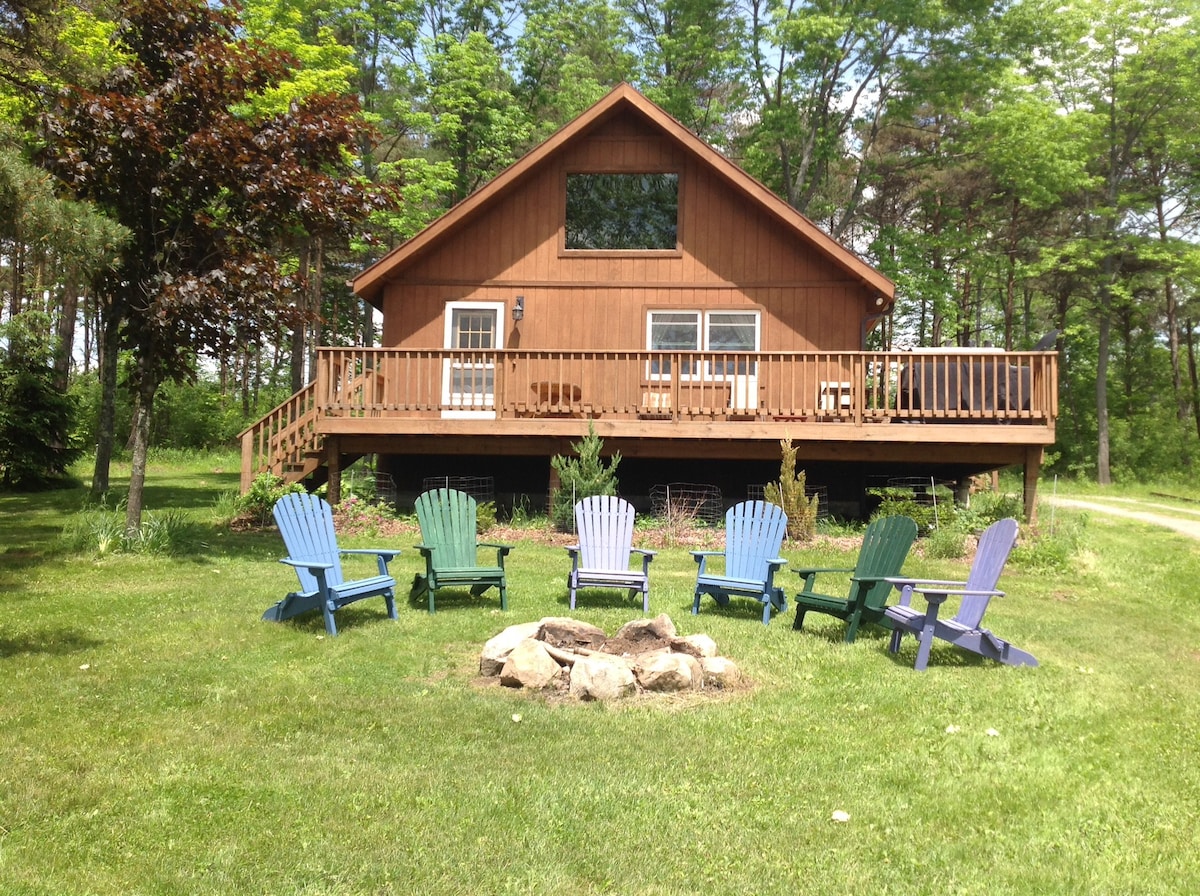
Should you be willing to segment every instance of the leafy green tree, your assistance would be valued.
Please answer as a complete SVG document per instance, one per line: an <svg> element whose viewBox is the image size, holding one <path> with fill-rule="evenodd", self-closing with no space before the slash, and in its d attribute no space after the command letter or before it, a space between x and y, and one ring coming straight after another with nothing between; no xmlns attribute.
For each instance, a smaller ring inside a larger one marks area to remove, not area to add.
<svg viewBox="0 0 1200 896"><path fill-rule="evenodd" d="M137 396L127 526L132 530L140 526L147 450L155 395L164 379L189 379L201 353L219 357L294 322L296 292L304 287L274 249L299 235L346 235L354 224L388 197L358 180L349 163L361 123L356 100L329 95L305 97L280 113L254 112L255 101L288 77L295 59L244 36L234 9L197 0L136 0L126 5L113 39L113 53L126 62L111 71L97 90L73 84L44 119L45 164L61 178L65 187L94 202L134 234L118 268L94 284L102 308L104 393L93 489L105 491L113 441L112 418L118 349L132 351L131 387Z"/></svg>
<svg viewBox="0 0 1200 896"><path fill-rule="evenodd" d="M1073 236L1047 264L1070 265L1084 276L1087 292L1074 297L1096 330L1096 475L1101 485L1111 482L1110 364L1115 354L1114 330L1142 301L1144 280L1152 271L1157 285L1175 269L1169 246L1162 243L1154 210L1156 190L1144 180L1141 160L1147 150L1160 151L1172 143L1165 135L1177 133L1176 122L1187 119L1195 104L1191 79L1179 67L1195 57L1200 20L1148 0L1119 0L1113 3L1079 0L1057 12L1061 38L1046 48L1044 75L1055 85L1055 95L1063 111L1078 122L1094 185L1081 196Z"/></svg>
<svg viewBox="0 0 1200 896"><path fill-rule="evenodd" d="M730 0L618 0L617 6L624 12L631 42L637 52L638 81L646 95L698 135L718 145L727 143L729 116L742 108L741 72L746 50L743 23L736 4Z"/></svg>
<svg viewBox="0 0 1200 896"><path fill-rule="evenodd" d="M620 11L606 0L528 0L523 4L524 26L515 43L516 70L519 93L540 140L584 111L620 82L634 80L636 61Z"/></svg>

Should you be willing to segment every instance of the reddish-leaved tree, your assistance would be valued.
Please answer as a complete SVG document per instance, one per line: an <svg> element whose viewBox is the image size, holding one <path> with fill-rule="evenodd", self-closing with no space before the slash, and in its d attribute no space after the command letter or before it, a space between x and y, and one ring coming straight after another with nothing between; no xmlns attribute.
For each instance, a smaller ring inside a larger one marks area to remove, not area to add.
<svg viewBox="0 0 1200 896"><path fill-rule="evenodd" d="M166 380L191 377L199 356L218 355L297 322L302 283L290 272L288 246L307 237L346 236L370 211L392 204L392 195L366 182L354 170L352 154L366 128L356 98L312 95L280 114L255 113L254 96L286 78L295 60L240 35L237 4L186 0L131 0L124 4L113 40L113 66L99 87L68 87L43 119L46 164L78 198L89 199L134 235L120 265L93 285L101 304L103 396L93 492L107 491L113 441L117 354L127 348L133 360L130 385L136 399L127 528L140 528L147 448L156 389Z"/></svg>

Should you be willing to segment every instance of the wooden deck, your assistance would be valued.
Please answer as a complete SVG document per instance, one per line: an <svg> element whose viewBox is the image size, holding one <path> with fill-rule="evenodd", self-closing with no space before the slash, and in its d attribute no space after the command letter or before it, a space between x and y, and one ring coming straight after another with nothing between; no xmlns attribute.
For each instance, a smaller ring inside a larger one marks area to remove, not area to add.
<svg viewBox="0 0 1200 896"><path fill-rule="evenodd" d="M298 480L324 464L336 475L340 457L369 453L539 455L562 453L592 425L608 446L626 457L760 459L778 457L780 438L803 445L802 458L857 462L953 462L981 470L1023 463L1035 477L1044 447L1053 443L1057 406L1057 357L1056 353L953 350L899 352L784 353L475 351L326 348L319 350L316 381L243 433L243 490L264 469Z"/></svg>

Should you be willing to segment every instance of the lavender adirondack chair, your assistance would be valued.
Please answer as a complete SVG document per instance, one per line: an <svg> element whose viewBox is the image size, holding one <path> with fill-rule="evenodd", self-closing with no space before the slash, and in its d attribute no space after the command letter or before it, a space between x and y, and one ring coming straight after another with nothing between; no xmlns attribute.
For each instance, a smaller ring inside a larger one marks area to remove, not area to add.
<svg viewBox="0 0 1200 896"><path fill-rule="evenodd" d="M885 615L894 630L888 647L892 653L897 653L904 633L909 631L919 639L919 645L914 667L918 671L926 669L934 638L945 640L963 649L1008 665L1039 665L1034 657L980 626L991 597L1004 595L995 587L1017 537L1018 527L1016 520L1009 518L993 523L980 538L975 559L966 582L893 578L887 579L902 590L900 604L886 608ZM957 614L949 620L938 618L939 609L949 596L957 594L963 597ZM929 608L924 613L910 606L913 592L921 593Z"/></svg>
<svg viewBox="0 0 1200 896"><path fill-rule="evenodd" d="M632 547L635 510L629 502L615 496L596 495L585 498L574 505L574 514L579 542L566 548L572 561L572 568L568 576L571 609L575 609L577 591L583 587L618 589L628 589L632 598L641 592L644 612L648 612L649 565L657 551ZM630 568L630 560L636 554L642 558L642 569Z"/></svg>
<svg viewBox="0 0 1200 896"><path fill-rule="evenodd" d="M711 594L720 606L727 606L730 596L749 597L763 603L763 625L769 624L771 611L785 612L787 603L783 588L774 584L774 575L787 561L779 556L782 541L786 533L787 517L781 507L762 501L746 501L733 506L726 512L726 549L722 552L691 551L692 556L699 565L692 612L698 615L702 595ZM708 558L722 556L725 561L724 575L708 572Z"/></svg>
<svg viewBox="0 0 1200 896"><path fill-rule="evenodd" d="M302 590L289 594L266 611L261 618L271 621L281 621L318 608L323 612L327 633L331 636L338 635L333 613L348 604L371 596L383 596L390 619L398 618L394 598L395 579L388 572L388 563L401 551L377 549L338 549L330 505L322 499L312 494L289 493L273 506L273 514L290 556L280 562L295 568ZM351 554L376 556L378 575L347 581L342 571L341 556Z"/></svg>

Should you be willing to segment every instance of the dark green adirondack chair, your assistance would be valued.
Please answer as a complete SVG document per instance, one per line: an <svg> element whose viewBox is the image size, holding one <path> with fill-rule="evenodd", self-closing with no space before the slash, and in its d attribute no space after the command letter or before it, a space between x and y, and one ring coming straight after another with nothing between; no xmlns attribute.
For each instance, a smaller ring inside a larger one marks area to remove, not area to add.
<svg viewBox="0 0 1200 896"><path fill-rule="evenodd" d="M804 579L803 589L795 596L796 614L793 629L801 630L806 612L813 611L827 614L846 620L845 642L853 642L863 622L891 627L884 615L885 603L894 586L887 579L898 575L917 534L917 525L910 517L891 516L876 519L867 528L855 568L800 568L793 570ZM815 593L816 576L823 573L852 573L848 595L844 598Z"/></svg>
<svg viewBox="0 0 1200 896"><path fill-rule="evenodd" d="M507 610L507 587L504 561L512 546L477 541L477 501L469 495L454 489L440 488L421 493L416 502L416 512L423 542L415 547L426 560L426 574L416 576L412 592L419 597L422 591L428 591L428 609L431 614L435 612L435 593L442 588L468 588L474 597L494 586L500 590L501 609ZM496 565L479 565L478 555L481 548L496 549Z"/></svg>

